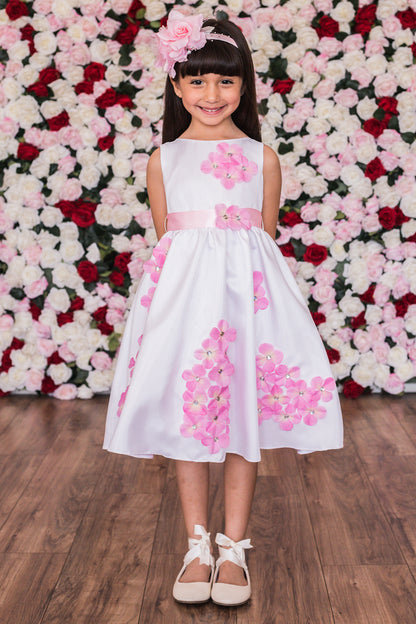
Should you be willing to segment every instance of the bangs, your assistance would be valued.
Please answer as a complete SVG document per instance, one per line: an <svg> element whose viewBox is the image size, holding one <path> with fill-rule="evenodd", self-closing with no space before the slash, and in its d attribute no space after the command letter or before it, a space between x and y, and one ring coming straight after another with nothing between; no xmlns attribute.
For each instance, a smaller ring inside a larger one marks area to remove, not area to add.
<svg viewBox="0 0 416 624"><path fill-rule="evenodd" d="M227 76L235 76L244 77L244 65L242 56L238 48L228 43L215 40L208 40L202 49L193 51L189 55L187 61L179 64L178 73L181 77L202 75L212 73Z"/></svg>

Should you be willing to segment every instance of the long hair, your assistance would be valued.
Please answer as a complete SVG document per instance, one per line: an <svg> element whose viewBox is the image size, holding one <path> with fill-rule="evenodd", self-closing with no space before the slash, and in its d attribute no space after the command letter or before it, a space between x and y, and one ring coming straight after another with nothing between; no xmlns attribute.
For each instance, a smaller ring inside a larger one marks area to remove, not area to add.
<svg viewBox="0 0 416 624"><path fill-rule="evenodd" d="M238 76L242 78L243 90L239 106L232 115L232 119L238 128L250 137L261 142L260 128L257 107L254 69L250 51L245 38L238 27L228 20L218 20L211 18L204 21L203 26L214 27L213 32L230 36L236 42L238 47L218 40L208 40L203 48L190 53L186 61L175 64L176 75L174 79L176 82L180 77L195 76L211 73L227 76ZM192 117L184 107L181 100L175 93L169 77L166 82L164 97L164 111L162 137L163 143L172 141L179 137L188 127Z"/></svg>

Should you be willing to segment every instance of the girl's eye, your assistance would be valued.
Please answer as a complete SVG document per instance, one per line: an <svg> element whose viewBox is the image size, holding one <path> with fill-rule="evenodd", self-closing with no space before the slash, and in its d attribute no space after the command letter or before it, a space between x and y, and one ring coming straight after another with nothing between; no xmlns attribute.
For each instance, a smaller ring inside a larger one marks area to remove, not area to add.
<svg viewBox="0 0 416 624"><path fill-rule="evenodd" d="M224 79L220 82L222 82L222 84L233 84L233 80L229 79Z"/></svg>
<svg viewBox="0 0 416 624"><path fill-rule="evenodd" d="M200 85L202 84L202 80L198 79L193 79L195 80L192 80L190 84L195 85Z"/></svg>

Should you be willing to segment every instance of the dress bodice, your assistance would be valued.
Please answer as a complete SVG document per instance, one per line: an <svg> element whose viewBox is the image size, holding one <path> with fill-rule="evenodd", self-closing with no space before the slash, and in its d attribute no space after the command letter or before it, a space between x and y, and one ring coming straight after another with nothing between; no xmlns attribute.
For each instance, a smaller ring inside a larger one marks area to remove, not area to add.
<svg viewBox="0 0 416 624"><path fill-rule="evenodd" d="M190 139L177 139L161 146L161 161L168 213L177 212L212 209L218 204L235 205L241 208L253 208L261 211L263 198L263 144L248 137L220 141L202 141Z"/></svg>

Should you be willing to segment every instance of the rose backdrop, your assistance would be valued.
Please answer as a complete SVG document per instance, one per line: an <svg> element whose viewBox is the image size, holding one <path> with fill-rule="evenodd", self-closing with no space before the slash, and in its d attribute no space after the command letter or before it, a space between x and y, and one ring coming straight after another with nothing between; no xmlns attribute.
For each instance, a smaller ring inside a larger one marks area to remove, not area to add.
<svg viewBox="0 0 416 624"><path fill-rule="evenodd" d="M159 145L165 73L155 66L154 35L174 4L153 0L85 0L12 0L0 2L0 352L0 392L25 391L54 394L57 398L89 397L110 388L115 357L132 294L156 240L148 208L145 189L145 168L150 152ZM382 389L390 393L402 393L405 383L414 381L416 357L416 113L416 0L315 0L272 1L268 0L185 0L175 5L182 12L226 13L243 29L253 51L264 140L280 154L285 185L277 239L311 310L329 354L335 375L346 396L357 396L366 389Z"/></svg>

